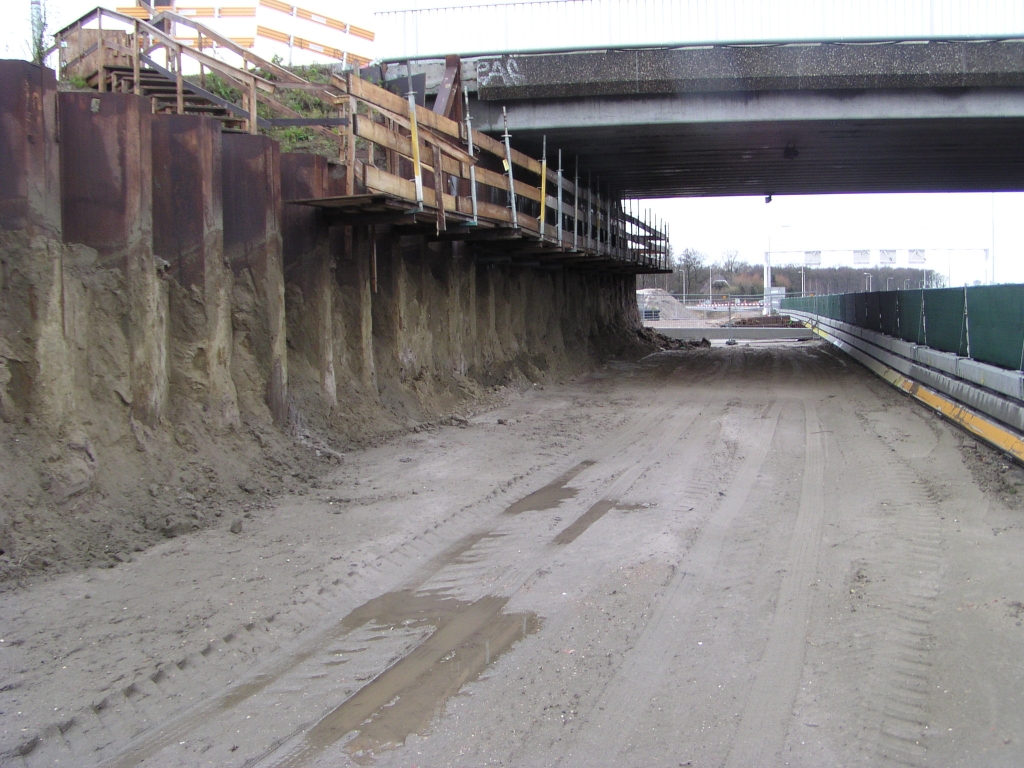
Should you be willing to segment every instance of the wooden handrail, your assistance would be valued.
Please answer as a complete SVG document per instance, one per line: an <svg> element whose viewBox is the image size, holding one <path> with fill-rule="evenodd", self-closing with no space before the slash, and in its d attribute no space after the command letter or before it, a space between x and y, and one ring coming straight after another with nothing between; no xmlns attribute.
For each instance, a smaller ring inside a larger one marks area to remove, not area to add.
<svg viewBox="0 0 1024 768"><path fill-rule="evenodd" d="M256 105L261 100L275 112L297 120L303 116L270 96L279 88L286 89L295 88L313 92L332 104L337 95L332 85L311 83L281 67L263 59L219 34L185 16L164 10L153 18L153 22L166 21L183 24L194 29L201 35L240 56L243 60L280 78L282 82L271 81L245 69L240 69L176 40L149 22L99 7L90 11L55 35L55 44L52 50L58 49L64 36L71 31L80 30L83 24L96 20L102 25L102 19L106 17L129 26L137 34L135 47L142 47L140 40L141 34L147 36L150 42L142 55L151 65L156 64L147 56L159 47L165 48L175 63L173 79L176 85L177 109L180 113L184 109L183 92L185 87L181 76L181 58L186 56L223 77L228 84L246 94L250 108L241 111L248 114L249 130L255 134L261 122L256 115ZM138 69L138 54L103 40L99 45L100 52L108 48L121 51L133 59L133 69ZM343 141L338 134L321 126L311 126L316 132L338 141ZM75 62L92 52L94 48L76 57ZM101 63L100 89L105 86ZM232 110L237 114L240 110L232 105Z"/></svg>

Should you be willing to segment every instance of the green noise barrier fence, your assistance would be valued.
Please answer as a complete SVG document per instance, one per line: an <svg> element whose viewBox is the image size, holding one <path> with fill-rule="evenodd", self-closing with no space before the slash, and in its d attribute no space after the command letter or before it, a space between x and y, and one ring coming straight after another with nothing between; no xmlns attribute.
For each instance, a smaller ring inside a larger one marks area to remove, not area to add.
<svg viewBox="0 0 1024 768"><path fill-rule="evenodd" d="M911 290L816 296L784 299L780 308L814 314L989 364L1012 370L1024 370L1024 284L941 289Z"/></svg>

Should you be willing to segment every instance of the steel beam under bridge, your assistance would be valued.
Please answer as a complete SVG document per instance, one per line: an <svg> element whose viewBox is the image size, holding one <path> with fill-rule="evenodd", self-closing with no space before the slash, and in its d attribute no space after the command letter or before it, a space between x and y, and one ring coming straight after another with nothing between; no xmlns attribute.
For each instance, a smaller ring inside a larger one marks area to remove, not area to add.
<svg viewBox="0 0 1024 768"><path fill-rule="evenodd" d="M478 97L470 104L475 127L496 134L502 132L503 106L515 145L536 155L546 134L549 148L562 148L570 174L575 160L624 197L798 194L913 191L1003 191L1024 189L1024 39L986 40L740 44L670 48L482 55L463 60L463 80ZM425 72L428 94L444 67L427 59L412 62L413 73ZM404 78L407 67L391 65L386 77Z"/></svg>

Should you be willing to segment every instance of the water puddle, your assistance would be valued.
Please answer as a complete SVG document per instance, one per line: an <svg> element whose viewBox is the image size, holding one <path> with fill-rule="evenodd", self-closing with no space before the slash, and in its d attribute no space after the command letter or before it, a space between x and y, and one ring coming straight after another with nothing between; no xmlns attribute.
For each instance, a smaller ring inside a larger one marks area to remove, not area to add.
<svg viewBox="0 0 1024 768"><path fill-rule="evenodd" d="M627 513L642 511L645 511L657 506L657 504L652 502L640 502L636 503L619 503L615 505L615 509Z"/></svg>
<svg viewBox="0 0 1024 768"><path fill-rule="evenodd" d="M601 499L593 505L582 515L562 531L552 540L555 545L566 545L574 541L607 513L613 509L628 513L647 510L658 505L651 502L627 503L621 503L615 500Z"/></svg>
<svg viewBox="0 0 1024 768"><path fill-rule="evenodd" d="M289 755L276 764L279 768L292 768L306 764L335 744L347 738L345 749L359 764L372 764L374 752L403 744L409 735L423 733L447 700L467 684L476 680L486 668L521 639L540 629L540 619L533 613L502 613L509 598L489 596L470 602L450 597L441 592L402 591L387 594L369 602L352 613L345 621L362 624L368 621L383 631L391 627L434 626L433 634L371 681L313 726Z"/></svg>
<svg viewBox="0 0 1024 768"><path fill-rule="evenodd" d="M482 542L495 539L501 538L507 534L485 531L465 536L436 556L423 568L421 584L448 565L476 562L487 555L481 554L469 554L472 549Z"/></svg>
<svg viewBox="0 0 1024 768"><path fill-rule="evenodd" d="M553 543L557 545L566 545L574 541L609 511L616 507L616 500L602 499L594 504L581 516L555 536Z"/></svg>
<svg viewBox="0 0 1024 768"><path fill-rule="evenodd" d="M578 490L573 488L566 488L567 484L584 470L596 463L592 460L586 460L571 469L547 485L512 504L505 510L505 514L514 515L529 511L541 511L555 508L563 501L573 498L578 494Z"/></svg>

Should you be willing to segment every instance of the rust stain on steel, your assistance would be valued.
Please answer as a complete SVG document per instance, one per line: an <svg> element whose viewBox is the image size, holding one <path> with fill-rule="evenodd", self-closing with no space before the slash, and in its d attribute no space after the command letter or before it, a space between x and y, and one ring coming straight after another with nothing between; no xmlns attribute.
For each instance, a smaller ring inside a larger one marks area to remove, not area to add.
<svg viewBox="0 0 1024 768"><path fill-rule="evenodd" d="M52 70L22 61L0 59L0 193L0 229L19 230L59 237L60 212L55 110L56 104L56 80Z"/></svg>
<svg viewBox="0 0 1024 768"><path fill-rule="evenodd" d="M286 201L326 197L328 193L328 161L324 156L305 153L281 153L281 194L283 203L281 217L282 255L286 281L300 286L307 301L314 295L315 287L317 246L320 238L325 235L320 231L323 226L321 211L315 207L303 205L288 205Z"/></svg>
<svg viewBox="0 0 1024 768"><path fill-rule="evenodd" d="M239 134L222 134L223 239L225 256L236 278L250 273L263 320L249 329L258 360L271 371L266 384L266 401L276 422L283 425L288 419L288 385L283 272L282 268L280 222L281 209L279 144L266 136Z"/></svg>
<svg viewBox="0 0 1024 768"><path fill-rule="evenodd" d="M63 235L65 241L88 245L110 260L123 256L125 248L151 239L151 117L147 102L131 94L66 92L59 95L60 113L60 139Z"/></svg>
<svg viewBox="0 0 1024 768"><path fill-rule="evenodd" d="M266 254L268 241L279 236L280 187L279 182L279 145L268 137L239 134L224 134L222 138L224 246L224 253L237 277L247 269L251 270L258 286L266 277Z"/></svg>
<svg viewBox="0 0 1024 768"><path fill-rule="evenodd" d="M153 121L153 252L171 263L171 275L183 286L205 286L206 258L219 258L221 254L210 252L222 226L221 205L221 132L218 122L210 118L190 115L163 115Z"/></svg>

